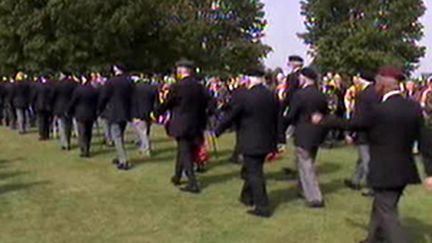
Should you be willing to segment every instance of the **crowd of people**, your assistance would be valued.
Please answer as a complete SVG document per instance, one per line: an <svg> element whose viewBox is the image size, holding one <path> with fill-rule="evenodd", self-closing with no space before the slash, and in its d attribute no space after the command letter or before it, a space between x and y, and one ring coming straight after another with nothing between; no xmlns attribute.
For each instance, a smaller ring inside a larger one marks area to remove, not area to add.
<svg viewBox="0 0 432 243"><path fill-rule="evenodd" d="M292 138L294 142L299 194L310 208L325 208L324 196L321 190L315 165L319 149L324 144L332 147L344 141L355 144L360 152L357 166L352 178L345 180L346 186L359 191L365 183L369 189L366 195L374 197L370 230L367 242L376 242L382 239L392 242L409 242L397 219L397 205L406 185L421 182L415 163L414 154L419 153L423 156L427 176L426 185L431 190L432 182L432 134L430 129L432 113L432 78L421 84L408 80L400 70L391 67L383 68L375 73L361 72L352 77L329 73L322 77L313 69L305 66L300 56L289 56L289 65L292 70L287 76L282 72L270 75L260 68L255 68L236 78L222 79L217 77L201 80L196 77L194 63L184 59L177 63L175 74L165 77L128 73L126 67L119 64L112 66L112 77L106 78L97 73L75 76L69 73L63 73L56 79L50 75L30 77L20 71L14 78L4 78L0 84L0 124L17 130L24 135L37 120L40 141L59 138L62 150L70 150L73 133L77 135L82 158L90 157L93 131L101 132L107 145L116 147L117 157L112 161L119 170L128 170L132 168L124 147L124 136L127 125L131 126L137 135L139 150L144 157L152 157L150 131L153 124L164 125L168 136L177 141L177 156L174 174L170 181L176 186L182 186L182 176L188 177L187 186L179 188L184 192L197 193L201 191L196 173L205 171L205 166L209 158L208 146L217 150L216 138L228 130L236 131L236 144L230 161L243 165L241 174L244 184L239 200L248 207L255 207L248 213L262 217L270 217L272 213L267 192L263 167L266 160L275 158L284 151L288 139Z"/></svg>

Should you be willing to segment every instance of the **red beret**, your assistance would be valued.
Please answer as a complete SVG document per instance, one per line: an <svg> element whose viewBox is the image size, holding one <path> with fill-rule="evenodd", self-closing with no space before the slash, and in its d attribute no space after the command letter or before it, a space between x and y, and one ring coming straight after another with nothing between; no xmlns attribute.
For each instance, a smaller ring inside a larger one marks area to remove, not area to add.
<svg viewBox="0 0 432 243"><path fill-rule="evenodd" d="M393 67L383 67L378 71L378 75L381 76L386 77L393 78L399 81L401 81L405 80L405 75L400 69Z"/></svg>

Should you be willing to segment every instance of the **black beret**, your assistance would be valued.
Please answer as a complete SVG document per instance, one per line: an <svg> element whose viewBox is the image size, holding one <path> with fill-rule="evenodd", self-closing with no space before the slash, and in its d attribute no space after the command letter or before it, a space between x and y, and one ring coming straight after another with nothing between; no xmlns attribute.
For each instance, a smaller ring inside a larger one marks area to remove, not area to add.
<svg viewBox="0 0 432 243"><path fill-rule="evenodd" d="M264 67L260 66L256 67L247 69L245 75L253 77L263 77L267 74L266 73L264 69Z"/></svg>
<svg viewBox="0 0 432 243"><path fill-rule="evenodd" d="M290 61L288 62L299 62L303 63L304 61L305 60L301 57L297 55L291 55L293 56L289 56L288 60Z"/></svg>
<svg viewBox="0 0 432 243"><path fill-rule="evenodd" d="M300 74L316 82L318 81L318 75L312 68L306 67L307 68L303 68L300 72Z"/></svg>
<svg viewBox="0 0 432 243"><path fill-rule="evenodd" d="M186 59L183 58L176 62L175 66L178 67L184 67L192 69L196 68L195 67L195 63L193 61Z"/></svg>
<svg viewBox="0 0 432 243"><path fill-rule="evenodd" d="M375 74L371 72L366 71L362 71L360 72L359 73L359 77L367 81L371 82L375 82Z"/></svg>

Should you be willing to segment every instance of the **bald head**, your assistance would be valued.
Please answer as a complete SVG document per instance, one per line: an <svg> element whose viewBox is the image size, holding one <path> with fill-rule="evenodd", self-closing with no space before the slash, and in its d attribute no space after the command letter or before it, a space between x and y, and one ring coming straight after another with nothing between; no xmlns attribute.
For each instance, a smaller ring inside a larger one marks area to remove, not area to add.
<svg viewBox="0 0 432 243"><path fill-rule="evenodd" d="M376 78L376 82L375 87L377 92L382 96L387 93L391 91L400 90L399 81L395 78L386 76L378 75Z"/></svg>

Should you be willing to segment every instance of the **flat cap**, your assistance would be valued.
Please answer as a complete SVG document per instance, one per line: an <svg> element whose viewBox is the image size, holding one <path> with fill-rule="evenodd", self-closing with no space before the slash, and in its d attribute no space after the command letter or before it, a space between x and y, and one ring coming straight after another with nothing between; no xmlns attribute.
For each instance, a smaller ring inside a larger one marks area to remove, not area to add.
<svg viewBox="0 0 432 243"><path fill-rule="evenodd" d="M316 82L318 81L318 75L312 68L306 67L307 68L303 68L300 72L300 74Z"/></svg>
<svg viewBox="0 0 432 243"><path fill-rule="evenodd" d="M288 60L290 61L288 62L299 62L303 63L304 61L305 60L301 57L297 55L291 55L293 56L289 56Z"/></svg>
<svg viewBox="0 0 432 243"><path fill-rule="evenodd" d="M193 69L195 68L195 63L193 61L183 58L181 59L175 63L175 66L178 67L183 67Z"/></svg>

